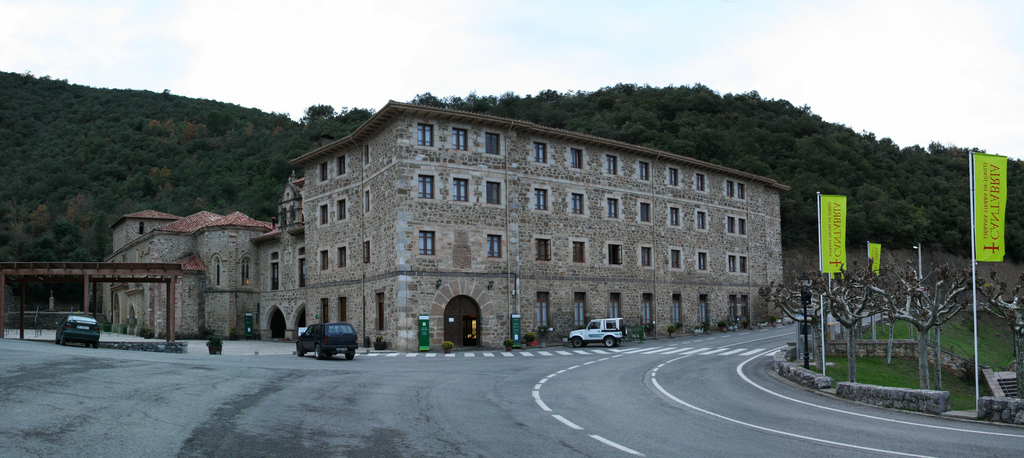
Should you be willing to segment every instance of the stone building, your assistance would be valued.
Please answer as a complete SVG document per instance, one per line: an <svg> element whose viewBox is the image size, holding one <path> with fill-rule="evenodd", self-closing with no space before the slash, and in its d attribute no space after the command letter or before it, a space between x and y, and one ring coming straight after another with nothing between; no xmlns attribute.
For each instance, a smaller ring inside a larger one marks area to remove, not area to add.
<svg viewBox="0 0 1024 458"><path fill-rule="evenodd" d="M178 241L160 227L148 235L143 224L171 227L181 221L157 212L127 215L115 224L115 259L193 260L196 274L181 296L182 323L217 322L213 327L238 326L241 313L254 313L263 337L291 337L306 323L342 320L352 322L363 336L380 335L398 350L416 350L419 315L429 315L431 348L448 339L458 346L498 347L509 335L510 317L519 313L523 332L544 328L553 339L595 317L624 317L629 325L650 325L663 335L668 325L764 318L768 313L755 294L759 286L781 278L779 193L789 188L771 179L650 148L512 119L390 102L351 134L292 160L306 178L289 180L279 200L279 227L246 219L246 225L231 225L214 218ZM141 297L133 303L130 288L117 292L124 304L152 309ZM217 258L228 281L215 286L210 264ZM245 259L251 263L251 279L238 272ZM232 283L245 277L248 285Z"/></svg>

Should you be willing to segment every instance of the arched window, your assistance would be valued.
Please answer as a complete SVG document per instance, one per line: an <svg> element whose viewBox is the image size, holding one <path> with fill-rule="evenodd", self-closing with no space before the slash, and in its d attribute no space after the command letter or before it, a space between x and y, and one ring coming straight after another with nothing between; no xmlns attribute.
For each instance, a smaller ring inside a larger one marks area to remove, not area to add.
<svg viewBox="0 0 1024 458"><path fill-rule="evenodd" d="M221 283L221 266L219 258L215 258L215 285L220 287Z"/></svg>
<svg viewBox="0 0 1024 458"><path fill-rule="evenodd" d="M241 270L241 286L250 286L250 259L244 258L242 263Z"/></svg>
<svg viewBox="0 0 1024 458"><path fill-rule="evenodd" d="M140 235L144 233L144 222L139 222L138 230L138 234L140 234Z"/></svg>

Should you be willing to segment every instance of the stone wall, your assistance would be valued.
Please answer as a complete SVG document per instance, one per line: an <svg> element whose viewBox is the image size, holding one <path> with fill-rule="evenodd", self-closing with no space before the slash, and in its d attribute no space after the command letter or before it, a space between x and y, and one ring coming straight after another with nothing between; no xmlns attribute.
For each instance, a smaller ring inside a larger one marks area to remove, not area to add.
<svg viewBox="0 0 1024 458"><path fill-rule="evenodd" d="M831 378L799 366L786 360L784 352L780 351L775 354L773 358L773 369L781 376L789 380L807 387L814 389L822 390L831 388L834 380Z"/></svg>
<svg viewBox="0 0 1024 458"><path fill-rule="evenodd" d="M950 410L950 395L948 391L920 390L902 388L886 387L848 382L838 382L837 387L837 395L844 398L867 404L890 408L901 409L937 414Z"/></svg>
<svg viewBox="0 0 1024 458"><path fill-rule="evenodd" d="M1024 424L1024 399L1000 397L990 397L986 396L979 399L978 408L978 419L982 420L1006 423L1019 424Z"/></svg>
<svg viewBox="0 0 1024 458"><path fill-rule="evenodd" d="M856 340L855 347L857 357L885 357L887 352L888 340ZM973 362L960 356L945 350L940 351L942 363L944 369L959 376L963 375L964 371L973 366ZM892 357L899 358L918 359L918 340L893 340ZM845 357L847 353L847 342L843 340L832 340L827 343L827 356ZM933 348L930 344L928 358L930 366L934 364Z"/></svg>
<svg viewBox="0 0 1024 458"><path fill-rule="evenodd" d="M124 350L153 352L172 353L188 353L188 342L175 342L171 343L165 342L108 342L100 341L98 347L106 348Z"/></svg>

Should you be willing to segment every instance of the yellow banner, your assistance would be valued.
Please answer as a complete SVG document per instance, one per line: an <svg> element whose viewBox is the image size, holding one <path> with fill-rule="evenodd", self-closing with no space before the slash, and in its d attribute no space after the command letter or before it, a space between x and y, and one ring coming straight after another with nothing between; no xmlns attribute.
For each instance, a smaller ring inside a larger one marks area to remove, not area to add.
<svg viewBox="0 0 1024 458"><path fill-rule="evenodd" d="M1006 176L1007 158L1003 156L974 153L974 160L975 240L975 256L977 261L988 262L1001 262L1005 253L1004 238L1006 198Z"/></svg>
<svg viewBox="0 0 1024 458"><path fill-rule="evenodd" d="M879 273L880 269L881 245L877 243L868 242L868 255L871 261L871 270L877 274Z"/></svg>
<svg viewBox="0 0 1024 458"><path fill-rule="evenodd" d="M846 213L847 207L846 196L826 195L820 195L820 206L821 262L822 273L839 273L841 269L846 268L846 250L845 246L846 222Z"/></svg>

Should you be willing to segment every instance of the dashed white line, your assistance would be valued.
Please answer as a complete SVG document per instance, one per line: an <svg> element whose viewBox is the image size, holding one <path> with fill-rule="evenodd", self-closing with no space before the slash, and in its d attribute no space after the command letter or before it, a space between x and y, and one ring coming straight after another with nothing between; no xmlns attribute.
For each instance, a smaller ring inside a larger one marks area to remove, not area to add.
<svg viewBox="0 0 1024 458"><path fill-rule="evenodd" d="M555 414L551 415L559 421L573 429L578 430L583 430L583 428L570 421L559 415Z"/></svg>
<svg viewBox="0 0 1024 458"><path fill-rule="evenodd" d="M637 456L646 456L641 453L621 445L597 435L591 435L589 436L605 444L624 452Z"/></svg>

